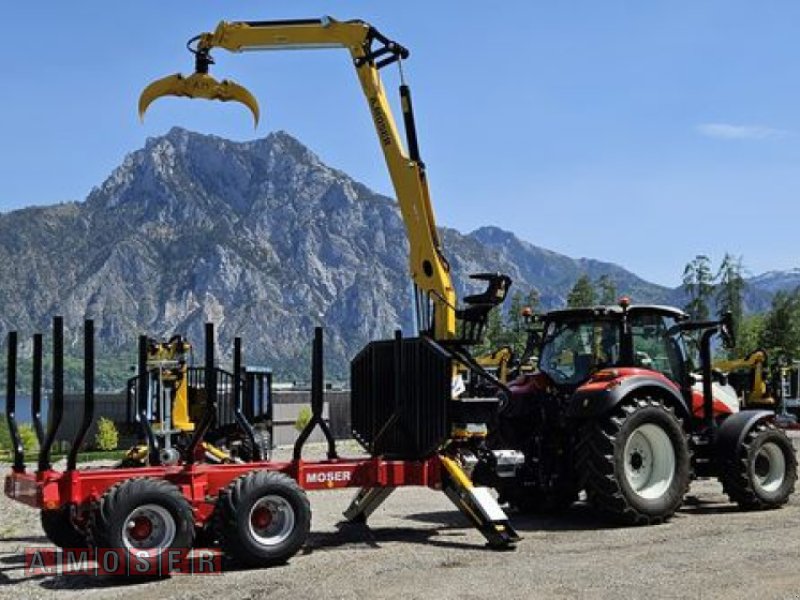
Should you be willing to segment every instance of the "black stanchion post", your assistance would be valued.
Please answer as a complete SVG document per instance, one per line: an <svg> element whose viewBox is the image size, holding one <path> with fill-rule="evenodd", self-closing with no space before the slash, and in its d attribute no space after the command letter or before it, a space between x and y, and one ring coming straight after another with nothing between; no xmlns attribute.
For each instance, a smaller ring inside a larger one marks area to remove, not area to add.
<svg viewBox="0 0 800 600"><path fill-rule="evenodd" d="M41 447L44 441L45 434L41 416L43 351L43 338L42 334L38 333L33 336L32 377L31 414L39 446Z"/></svg>
<svg viewBox="0 0 800 600"><path fill-rule="evenodd" d="M53 356L51 405L46 437L40 448L38 470L45 471L51 468L50 458L52 446L63 418L64 406L64 332L63 317L57 315L53 320Z"/></svg>
<svg viewBox="0 0 800 600"><path fill-rule="evenodd" d="M67 470L71 471L76 468L78 454L93 421L95 400L94 389L95 362L94 345L94 320L86 320L84 324L84 398L83 419L80 427L73 441L67 460Z"/></svg>
<svg viewBox="0 0 800 600"><path fill-rule="evenodd" d="M17 359L17 332L13 331L8 333L8 348L6 406L6 416L13 449L12 447L14 460L13 469L16 472L24 472L25 468L24 463L24 449L19 432L16 419L16 381Z"/></svg>

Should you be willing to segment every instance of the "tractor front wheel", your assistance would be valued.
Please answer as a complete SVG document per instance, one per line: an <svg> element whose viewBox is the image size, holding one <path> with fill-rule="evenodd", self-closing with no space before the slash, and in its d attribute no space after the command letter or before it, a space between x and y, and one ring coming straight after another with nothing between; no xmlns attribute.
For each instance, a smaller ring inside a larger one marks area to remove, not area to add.
<svg viewBox="0 0 800 600"><path fill-rule="evenodd" d="M577 465L590 503L604 512L627 524L644 525L660 523L672 517L682 502L690 483L690 454L687 440L679 420L672 409L658 400L648 398L635 400L621 405L616 413L589 425L578 450Z"/></svg>
<svg viewBox="0 0 800 600"><path fill-rule="evenodd" d="M797 460L791 440L771 423L762 421L752 428L746 435L735 456L729 458L724 462L720 478L724 491L730 499L744 509L765 509L776 508L786 503L794 489L797 476Z"/></svg>

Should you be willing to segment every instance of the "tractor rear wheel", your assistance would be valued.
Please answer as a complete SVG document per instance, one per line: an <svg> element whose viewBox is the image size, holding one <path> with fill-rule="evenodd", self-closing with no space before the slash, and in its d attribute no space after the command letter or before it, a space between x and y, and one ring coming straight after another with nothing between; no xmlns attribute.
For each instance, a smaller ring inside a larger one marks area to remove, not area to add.
<svg viewBox="0 0 800 600"><path fill-rule="evenodd" d="M307 537L310 529L311 511L307 496L294 480L283 473L266 471L256 471L237 478L221 493L217 503L214 520L215 532L225 552L246 566L261 567L284 563L301 548Z"/></svg>
<svg viewBox="0 0 800 600"><path fill-rule="evenodd" d="M73 548L75 549L88 547L87 536L74 525L71 518L71 506L65 505L58 509L41 511L41 524L46 536L51 543L61 548Z"/></svg>
<svg viewBox="0 0 800 600"><path fill-rule="evenodd" d="M127 552L129 561L132 565L140 552L146 552L153 561L174 549L190 549L193 544L195 533L193 512L191 506L178 487L165 480L141 478L127 480L112 487L101 498L99 508L94 513L90 528L95 547L117 549Z"/></svg>
<svg viewBox="0 0 800 600"><path fill-rule="evenodd" d="M786 503L794 489L797 476L797 460L791 440L770 422L760 422L747 433L743 442L737 450L737 455L726 460L719 478L729 499L745 509L765 509L776 508Z"/></svg>
<svg viewBox="0 0 800 600"><path fill-rule="evenodd" d="M606 418L591 424L577 451L577 467L582 478L589 503L626 524L646 525L664 522L672 517L682 502L690 483L690 454L687 440L680 421L671 408L657 400L647 398L634 400L620 406L618 411Z"/></svg>

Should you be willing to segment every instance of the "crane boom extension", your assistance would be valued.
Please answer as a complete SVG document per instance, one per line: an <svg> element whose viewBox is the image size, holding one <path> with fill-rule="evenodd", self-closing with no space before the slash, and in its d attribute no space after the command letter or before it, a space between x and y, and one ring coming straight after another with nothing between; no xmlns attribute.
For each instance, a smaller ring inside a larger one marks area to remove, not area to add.
<svg viewBox="0 0 800 600"><path fill-rule="evenodd" d="M214 63L209 51L220 47L232 52L300 49L343 48L349 51L370 111L396 194L409 239L411 275L415 286L419 330L439 340L450 340L456 338L456 297L448 264L442 252L429 193L424 164L419 155L410 90L404 82L400 87L401 100L408 150L404 149L379 73L380 68L409 57L409 50L387 38L364 21L341 22L326 17L309 20L256 22L221 22L213 33L204 33L190 40L190 49L196 56L196 72L187 78L177 74L155 82L142 92L138 110L142 116L150 103L164 95L239 101L248 106L258 121L258 105L247 90L230 81L216 82L208 73L208 66ZM482 299L489 298L493 305L501 301L510 282L507 278L491 286L492 293L482 295Z"/></svg>

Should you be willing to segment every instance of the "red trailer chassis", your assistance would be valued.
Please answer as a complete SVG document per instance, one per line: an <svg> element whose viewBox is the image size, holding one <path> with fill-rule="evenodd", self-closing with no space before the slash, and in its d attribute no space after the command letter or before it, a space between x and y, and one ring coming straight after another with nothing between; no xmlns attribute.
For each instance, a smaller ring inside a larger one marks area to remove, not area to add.
<svg viewBox="0 0 800 600"><path fill-rule="evenodd" d="M53 393L46 433L41 415L42 335L34 336L32 415L40 446L37 469L28 472L16 418L16 384L17 332L9 333L7 415L14 456L13 471L5 480L5 496L42 511L42 525L51 542L63 547L123 548L132 558L138 550L191 548L202 533L247 565L264 566L287 560L300 549L309 531L312 511L304 491L361 488L344 515L348 520L364 522L397 486L421 486L443 491L485 537L491 547L506 548L519 539L504 514L486 488L474 487L462 467L469 449L463 442L449 441L437 455L402 460L379 457L348 459L338 457L332 434L323 419L322 330L318 328L313 339L311 418L295 443L292 461L238 462L214 464L203 462L203 440L217 413L213 325L206 324L205 383L206 403L204 415L188 442L182 443L179 462L171 462L159 453L160 441L150 426L147 408L148 390L144 387L137 395L141 437L149 449L147 465L132 467L77 468L77 456L94 418L94 329L91 320L84 324L84 407L82 423L72 443L65 471L53 470L50 452L63 416L63 319L55 317L53 331ZM256 448L253 430L242 412L241 367L241 339L234 340L233 395L237 422ZM303 446L315 427L320 427L328 443L327 460L307 461L302 459ZM139 372L145 372L146 338L139 338Z"/></svg>
<svg viewBox="0 0 800 600"><path fill-rule="evenodd" d="M384 460L379 458L339 459L315 461L274 461L234 464L200 464L165 467L108 468L90 468L67 471L13 472L5 479L5 496L37 509L52 510L68 505L89 507L96 504L112 486L131 478L154 478L169 481L178 487L191 504L195 514L195 524L199 527L207 523L220 491L228 486L234 479L251 472L261 470L284 473L296 481L301 488L308 491L348 488L392 488L404 486L421 486L440 490L442 486L442 465L439 456L421 461Z"/></svg>

